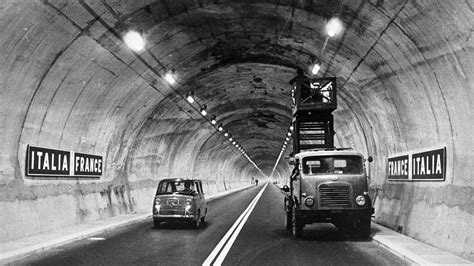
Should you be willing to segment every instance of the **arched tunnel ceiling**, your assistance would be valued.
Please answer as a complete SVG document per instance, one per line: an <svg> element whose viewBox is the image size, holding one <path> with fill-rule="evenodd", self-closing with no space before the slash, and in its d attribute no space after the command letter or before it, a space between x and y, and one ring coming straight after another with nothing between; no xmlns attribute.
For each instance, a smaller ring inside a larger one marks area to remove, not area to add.
<svg viewBox="0 0 474 266"><path fill-rule="evenodd" d="M319 58L323 64L320 76L334 76L338 78L340 107L336 113L338 138L341 143L358 146L368 152L375 152L373 137L393 144L406 136L403 130L401 110L418 96L428 98L427 111L420 114L436 125L438 120L451 116L442 109L433 111L432 102L437 102L442 95L440 81L432 88L433 74L423 72L426 67L433 68L431 64L447 53L455 53L463 49L465 40L471 34L466 22L472 20L461 2L380 1L332 1L328 0L246 1L81 1L45 1L40 4L44 11L43 23L51 23L58 27L55 34L63 36L62 51L46 53L45 57L53 58L51 66L61 69L67 68L80 78L76 81L63 77L70 83L84 84L83 90L91 100L100 93L114 97L114 91L96 92L93 74L104 83L113 83L122 90L146 87L148 92L122 93L102 111L107 115L123 112L123 116L135 121L132 125L124 125L122 136L133 136L148 128L156 128L168 118L185 116L206 125L206 121L199 115L198 107L191 107L182 96L193 90L200 105L207 105L209 113L217 115L219 121L239 141L256 164L269 174L280 151L284 136L291 120L291 94L288 82L294 75L296 68L303 68L308 74L314 59ZM129 29L138 30L147 38L146 52L132 54L120 39ZM344 25L342 33L328 40L324 52L320 54L326 40L325 23L333 16L341 17ZM407 98L403 97L407 77L414 79L421 91ZM351 136L348 132L366 133L374 128L393 132L386 136ZM161 77L171 69L177 69L178 83L170 87ZM93 58L104 74L96 72L87 65L82 65L80 56ZM207 134L202 134L198 150L217 133L207 126ZM21 16L11 23L28 24L28 18ZM111 55L102 58L100 49L93 48L94 42ZM162 112L171 104L177 107L170 112ZM45 35L40 26L36 30L38 36ZM427 88L437 91L434 96L427 92ZM280 165L278 169L286 171L287 165ZM128 148L137 140L128 140ZM71 56L67 49L73 49L75 55Z"/></svg>

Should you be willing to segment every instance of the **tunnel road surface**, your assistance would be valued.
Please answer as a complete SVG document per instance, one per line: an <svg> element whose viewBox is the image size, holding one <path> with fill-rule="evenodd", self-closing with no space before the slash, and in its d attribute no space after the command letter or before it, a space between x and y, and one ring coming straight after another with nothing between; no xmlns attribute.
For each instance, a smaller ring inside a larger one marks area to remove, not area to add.
<svg viewBox="0 0 474 266"><path fill-rule="evenodd" d="M152 219L130 226L105 233L48 251L42 255L33 255L16 263L24 265L194 265L201 265L207 260L211 265L218 264L217 256L221 253L222 265L403 265L404 261L369 240L355 240L343 234L330 224L317 224L306 226L301 240L292 238L291 233L284 228L283 194L272 184L258 186L209 202L209 211L206 224L200 229L194 229L188 225L165 225L159 229L153 229ZM211 254L228 232L234 232L224 246L217 250L222 251L216 256Z"/></svg>

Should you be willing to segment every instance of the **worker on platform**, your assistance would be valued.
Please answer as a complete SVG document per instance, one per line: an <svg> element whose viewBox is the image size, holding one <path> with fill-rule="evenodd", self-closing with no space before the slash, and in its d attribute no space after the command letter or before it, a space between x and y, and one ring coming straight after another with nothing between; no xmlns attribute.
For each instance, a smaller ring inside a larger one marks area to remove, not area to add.
<svg viewBox="0 0 474 266"><path fill-rule="evenodd" d="M295 94L296 102L299 103L301 99L302 100L306 99L307 98L311 95L310 81L308 77L306 76L301 68L297 68L297 75L292 79L289 82L290 85L296 84L296 90Z"/></svg>

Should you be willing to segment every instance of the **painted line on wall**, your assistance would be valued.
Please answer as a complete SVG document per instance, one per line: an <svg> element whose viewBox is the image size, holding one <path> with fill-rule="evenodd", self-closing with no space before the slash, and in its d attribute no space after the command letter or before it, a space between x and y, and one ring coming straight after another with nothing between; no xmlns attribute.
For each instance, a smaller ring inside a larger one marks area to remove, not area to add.
<svg viewBox="0 0 474 266"><path fill-rule="evenodd" d="M235 241L237 237L253 210L268 184L267 182L264 186L242 214L239 217L229 230L220 241L203 263L204 266L217 265L221 265L227 254Z"/></svg>

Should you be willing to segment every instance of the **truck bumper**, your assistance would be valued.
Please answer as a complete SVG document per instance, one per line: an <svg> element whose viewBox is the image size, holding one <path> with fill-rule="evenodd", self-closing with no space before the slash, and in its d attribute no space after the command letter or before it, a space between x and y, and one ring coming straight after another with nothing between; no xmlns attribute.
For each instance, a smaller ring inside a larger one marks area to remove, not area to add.
<svg viewBox="0 0 474 266"><path fill-rule="evenodd" d="M323 222L332 223L344 220L353 220L354 218L365 219L370 219L370 218L374 212L374 208L368 208L366 209L347 209L339 210L341 209L333 210L296 210L296 216L302 223L308 224L318 222L325 223Z"/></svg>

